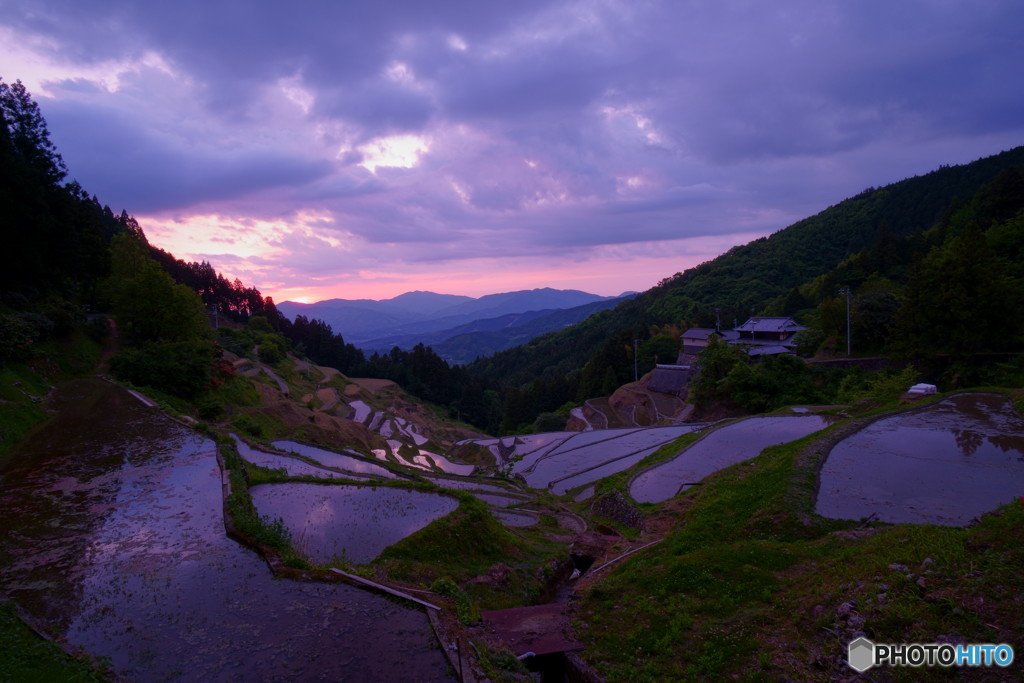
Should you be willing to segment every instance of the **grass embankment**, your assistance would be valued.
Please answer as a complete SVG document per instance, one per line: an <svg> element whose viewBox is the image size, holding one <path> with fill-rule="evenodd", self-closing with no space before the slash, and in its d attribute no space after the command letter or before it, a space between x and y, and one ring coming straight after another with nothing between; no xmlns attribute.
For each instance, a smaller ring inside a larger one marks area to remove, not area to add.
<svg viewBox="0 0 1024 683"><path fill-rule="evenodd" d="M12 604L4 601L0 605L0 681L102 681L107 679L88 663L70 656L55 644L40 637L19 619Z"/></svg>
<svg viewBox="0 0 1024 683"><path fill-rule="evenodd" d="M479 609L499 609L536 603L558 561L566 558L565 547L548 539L544 528L511 531L498 521L483 502L463 492L456 510L386 549L371 565L390 579L421 585L454 598L462 621L466 624L476 620Z"/></svg>
<svg viewBox="0 0 1024 683"><path fill-rule="evenodd" d="M98 365L100 357L100 345L82 331L77 331L62 339L48 339L34 349L30 360L0 364L0 467L5 465L11 451L36 425L46 420L47 414L42 408L43 399L56 382L90 372Z"/></svg>
<svg viewBox="0 0 1024 683"><path fill-rule="evenodd" d="M62 339L48 339L33 350L32 358L21 362L11 362L0 368L0 470L8 465L17 445L37 426L46 421L49 416L43 407L43 401L55 383L92 371L100 361L100 345L84 333L77 331ZM106 679L88 663L70 656L57 645L40 637L21 621L12 603L2 602L0 606L0 680L21 681L97 681Z"/></svg>
<svg viewBox="0 0 1024 683"><path fill-rule="evenodd" d="M875 642L933 642L942 638L965 643L1012 643L1022 652L1020 621L1024 584L1024 504L1015 502L970 528L876 524L860 530L858 523L827 520L813 514L814 490L818 466L832 444L856 425L844 423L801 440L765 450L761 456L723 471L683 494L690 500L677 526L662 543L631 558L585 592L575 623L586 648L586 659L613 680L657 680L737 677L742 680L822 679L854 673L846 665L846 645L860 631ZM909 679L924 672L916 669L871 670L874 680Z"/></svg>

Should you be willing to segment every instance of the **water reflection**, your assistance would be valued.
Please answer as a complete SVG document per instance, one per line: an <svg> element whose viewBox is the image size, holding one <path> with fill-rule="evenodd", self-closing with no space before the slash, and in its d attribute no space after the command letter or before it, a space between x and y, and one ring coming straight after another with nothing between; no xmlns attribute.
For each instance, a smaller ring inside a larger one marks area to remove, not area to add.
<svg viewBox="0 0 1024 683"><path fill-rule="evenodd" d="M960 526L1024 492L1024 421L1005 397L989 394L963 394L949 398L929 409L879 420L834 447L822 469L816 512L830 518L857 519L874 514L882 521L924 523Z"/></svg>
<svg viewBox="0 0 1024 683"><path fill-rule="evenodd" d="M225 537L221 512L221 478L211 442L170 421L114 386L89 378L62 388L60 402L65 410L47 429L36 434L14 454L0 484L0 557L5 568L0 577L0 589L70 645L97 657L107 657L120 677L149 680L342 680L447 679L447 668L423 613L346 585L273 580L261 558Z"/></svg>
<svg viewBox="0 0 1024 683"><path fill-rule="evenodd" d="M275 448L288 452L293 452L309 458L326 466L350 472L375 475L386 478L396 478L395 474L381 466L363 459L292 441L276 441L271 444Z"/></svg>
<svg viewBox="0 0 1024 683"><path fill-rule="evenodd" d="M282 519L292 536L293 546L308 559L317 564L327 564L337 557L360 564L371 561L386 548L452 511L459 505L455 499L447 496L403 489L365 486L321 485L306 483L263 484L249 489L260 516Z"/></svg>
<svg viewBox="0 0 1024 683"><path fill-rule="evenodd" d="M639 502L659 503L673 497L682 490L723 468L757 456L764 448L798 439L826 427L832 418L817 415L803 415L790 417L755 417L746 419L715 430L668 462L647 470L635 477L630 486L630 495Z"/></svg>

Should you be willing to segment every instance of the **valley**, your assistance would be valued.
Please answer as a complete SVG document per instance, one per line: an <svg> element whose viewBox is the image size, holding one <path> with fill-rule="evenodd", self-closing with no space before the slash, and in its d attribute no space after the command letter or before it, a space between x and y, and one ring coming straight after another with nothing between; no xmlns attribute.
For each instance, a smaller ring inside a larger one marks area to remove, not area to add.
<svg viewBox="0 0 1024 683"><path fill-rule="evenodd" d="M668 278L643 293L612 298L546 287L475 298L414 291L385 301L335 299L308 305L281 303L202 262L187 262L150 243L140 223L125 210L118 215L71 180L24 85L0 83L3 208L18 226L13 259L0 273L0 639L0 670L15 680L363 679L484 680L853 680L849 643L1001 643L1022 652L1024 583L1024 322L1014 313L1024 299L1024 146L866 191ZM961 678L984 680L1017 676L1019 661L1009 670L963 669ZM870 680L904 680L916 671L878 668Z"/></svg>

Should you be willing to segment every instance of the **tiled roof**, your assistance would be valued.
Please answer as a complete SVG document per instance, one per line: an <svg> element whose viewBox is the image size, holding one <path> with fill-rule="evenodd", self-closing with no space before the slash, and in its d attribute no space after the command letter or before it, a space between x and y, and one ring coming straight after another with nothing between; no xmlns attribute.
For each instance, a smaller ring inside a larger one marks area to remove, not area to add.
<svg viewBox="0 0 1024 683"><path fill-rule="evenodd" d="M748 332L763 332L767 333L790 332L794 333L806 329L805 327L798 324L790 317L752 317L743 324L736 328L737 331Z"/></svg>
<svg viewBox="0 0 1024 683"><path fill-rule="evenodd" d="M704 340L709 339L711 335L716 333L716 330L712 328L690 328L682 334L682 339L699 339Z"/></svg>
<svg viewBox="0 0 1024 683"><path fill-rule="evenodd" d="M707 340L715 333L725 340L736 339L740 336L735 330L716 330L712 328L690 328L681 335L682 339L687 340Z"/></svg>

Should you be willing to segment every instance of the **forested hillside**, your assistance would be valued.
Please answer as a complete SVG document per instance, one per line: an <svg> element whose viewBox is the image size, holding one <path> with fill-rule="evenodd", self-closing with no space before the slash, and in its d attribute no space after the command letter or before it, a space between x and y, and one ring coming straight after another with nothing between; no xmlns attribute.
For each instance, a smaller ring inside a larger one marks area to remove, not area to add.
<svg viewBox="0 0 1024 683"><path fill-rule="evenodd" d="M717 308L725 327L758 313L797 314L817 329L819 343L836 334L837 320L845 327L845 315L837 318L837 288L854 287L862 305L859 311L867 321L868 301L879 297L877 277L888 277L900 280L888 293L893 298L876 307L889 306L894 321L903 302L902 283L911 277L911 264L973 224L975 232L960 239L977 242L976 232L1015 216L1021 205L1020 173L1007 170L1024 168L1024 146L967 165L943 167L931 173L861 193L770 236L733 249L711 261L664 279L659 285L629 301L567 329L471 364L469 371L534 394L560 387L562 393L546 403L580 400L634 379L633 340L640 339L641 372L650 369L653 358L649 348L663 348L677 331L692 325L714 326ZM871 351L888 351L888 324L872 326ZM1001 245L1015 241L1012 224L991 237ZM998 336L1008 346L1019 326L1004 323ZM899 356L915 356L909 327ZM931 258L932 278L949 265L936 255ZM1013 302L1012 287L992 290L1005 292L998 306ZM961 244L946 247L947 255L968 253ZM928 288L928 276L917 275L915 288ZM918 347L920 351L937 351L933 343ZM971 322L984 315L977 308ZM856 278L850 269L861 266ZM537 405L536 412L551 408Z"/></svg>
<svg viewBox="0 0 1024 683"><path fill-rule="evenodd" d="M148 243L141 225L124 210L118 216L74 182L66 182L67 169L52 142L41 112L21 82L0 85L0 221L13 248L4 268L0 268L0 370L9 363L33 363L51 356L45 345L89 332L96 341L111 333L105 318L86 319L93 311L114 315L121 349L111 360L111 370L120 378L196 404L210 404L210 396L232 373L220 358L224 347L251 354L255 339L262 359L275 363L287 350L354 375L392 379L413 393L477 425L500 423L500 396L486 379L471 379L461 367L451 367L426 346L367 357L321 321L300 316L291 322L257 288L226 280L210 263L186 262ZM208 322L214 318L254 328L240 335L227 325L215 333Z"/></svg>

